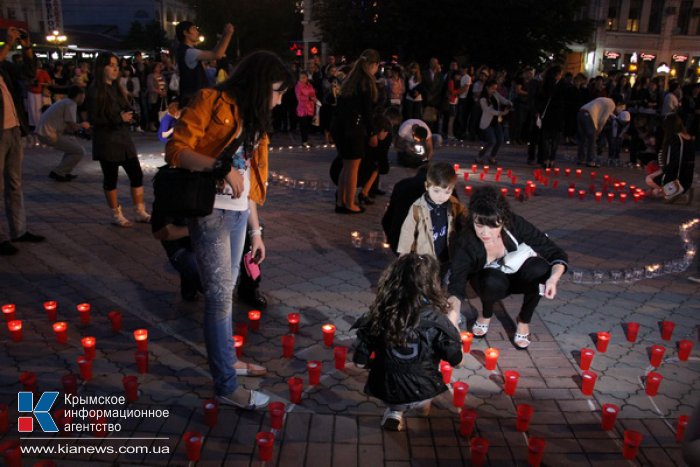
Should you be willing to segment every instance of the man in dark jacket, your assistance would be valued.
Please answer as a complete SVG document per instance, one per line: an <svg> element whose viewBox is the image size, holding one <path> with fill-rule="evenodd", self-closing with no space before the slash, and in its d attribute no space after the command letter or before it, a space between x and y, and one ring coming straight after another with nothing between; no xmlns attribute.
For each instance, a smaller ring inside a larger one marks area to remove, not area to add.
<svg viewBox="0 0 700 467"><path fill-rule="evenodd" d="M0 137L0 190L5 196L5 206L9 227L9 236L0 224L0 255L4 256L16 254L19 250L9 241L16 242L40 242L46 239L42 236L33 234L27 231L22 186L22 170L23 150L21 137L28 134L28 124L26 111L18 86L18 81L22 79L33 80L36 72L36 63L27 31L11 27L7 31L4 45L0 49L0 116L2 116L2 137ZM21 68L6 60L10 52L17 42L21 45L24 56Z"/></svg>

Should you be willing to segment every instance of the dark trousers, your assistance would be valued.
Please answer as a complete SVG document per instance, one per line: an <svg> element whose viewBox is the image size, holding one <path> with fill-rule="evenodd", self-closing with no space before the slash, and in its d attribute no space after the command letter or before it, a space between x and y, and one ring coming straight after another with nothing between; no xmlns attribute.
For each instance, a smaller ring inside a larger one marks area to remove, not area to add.
<svg viewBox="0 0 700 467"><path fill-rule="evenodd" d="M309 134L311 130L311 125L313 117L311 116L304 116L299 118L299 124L302 142L302 144L308 142Z"/></svg>
<svg viewBox="0 0 700 467"><path fill-rule="evenodd" d="M484 318L491 318L493 314L493 307L495 303L512 294L525 294L518 318L521 323L530 323L533 313L540 300L539 289L539 284L544 284L550 275L551 267L547 261L539 257L533 257L525 261L519 270L513 274L507 274L495 269L482 269L472 281L472 285L482 301Z"/></svg>

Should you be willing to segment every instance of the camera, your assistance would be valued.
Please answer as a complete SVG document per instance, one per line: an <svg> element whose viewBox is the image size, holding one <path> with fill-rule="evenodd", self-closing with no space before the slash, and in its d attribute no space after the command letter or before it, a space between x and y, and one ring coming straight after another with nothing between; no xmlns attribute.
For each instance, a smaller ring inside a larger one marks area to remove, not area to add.
<svg viewBox="0 0 700 467"><path fill-rule="evenodd" d="M20 34L19 37L22 40L26 40L28 37L28 33L27 31L23 29L19 29Z"/></svg>

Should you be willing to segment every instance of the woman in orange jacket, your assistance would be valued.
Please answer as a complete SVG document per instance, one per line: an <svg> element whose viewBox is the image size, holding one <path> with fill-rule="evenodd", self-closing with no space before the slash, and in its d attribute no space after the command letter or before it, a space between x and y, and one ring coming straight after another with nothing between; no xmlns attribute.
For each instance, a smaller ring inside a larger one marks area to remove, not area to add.
<svg viewBox="0 0 700 467"><path fill-rule="evenodd" d="M232 295L239 271L246 233L250 236L252 257L259 265L265 258L265 247L262 240L257 208L265 199L268 168L268 133L272 119L272 109L281 102L282 96L293 82L286 68L277 55L260 50L245 57L237 66L229 78L213 89L204 89L198 92L176 125L172 138L166 146L166 160L171 165L197 171L212 171L217 179L221 180L211 215L189 219L188 226L196 256L205 298L204 334L210 368L214 381L215 394L219 402L246 409L254 409L266 406L270 398L261 392L246 390L237 384L237 375L260 376L267 371L261 366L236 361L231 331L232 327ZM225 148L234 141L240 144L232 157L221 155Z"/></svg>

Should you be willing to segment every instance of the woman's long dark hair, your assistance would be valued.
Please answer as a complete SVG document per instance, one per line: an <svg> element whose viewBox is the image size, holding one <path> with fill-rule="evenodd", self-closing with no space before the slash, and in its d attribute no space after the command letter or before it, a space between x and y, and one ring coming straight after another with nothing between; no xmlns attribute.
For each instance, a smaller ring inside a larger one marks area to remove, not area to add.
<svg viewBox="0 0 700 467"><path fill-rule="evenodd" d="M349 74L342 84L341 91L341 95L346 96L352 96L361 91L370 94L372 102L376 102L378 97L378 92L375 77L369 73L369 66L374 63L379 63L380 59L379 53L373 49L366 49L355 62Z"/></svg>
<svg viewBox="0 0 700 467"><path fill-rule="evenodd" d="M244 130L249 137L253 138L255 134L261 135L271 131L272 121L272 110L270 106L272 94L272 85L276 82L282 82L280 89L282 91L294 86L293 78L281 59L274 53L267 51L257 51L248 55L236 66L228 79L219 84L216 88L230 95L236 102L239 114L243 122Z"/></svg>
<svg viewBox="0 0 700 467"><path fill-rule="evenodd" d="M128 99L123 89L119 85L119 78L112 81L111 85L106 84L105 67L109 65L112 58L118 59L116 55L109 53L100 53L95 60L94 69L94 78L91 84L92 92L91 94L96 101L96 107L105 115L109 115L129 108ZM107 91L110 87L116 90L117 99L116 103L110 96Z"/></svg>
<svg viewBox="0 0 700 467"><path fill-rule="evenodd" d="M490 103L491 96L488 95L488 88L494 85L498 85L497 81L494 79L488 79L484 84L481 91L480 98L485 98Z"/></svg>
<svg viewBox="0 0 700 467"><path fill-rule="evenodd" d="M429 303L436 311L447 314L448 308L447 297L440 283L440 266L436 259L429 255L419 255L411 253L398 258L383 273L379 281L377 296L372 304L368 315L370 320L370 334L385 341L387 345L401 347L405 345L411 331L418 326L420 319L420 311Z"/></svg>
<svg viewBox="0 0 700 467"><path fill-rule="evenodd" d="M483 186L474 190L469 203L467 220L468 228L473 231L475 223L491 227L496 228L502 225L507 228L512 226L512 213L507 199L495 188L491 186Z"/></svg>
<svg viewBox="0 0 700 467"><path fill-rule="evenodd" d="M663 131L663 139L661 147L661 159L665 165L668 155L668 149L674 139L678 133L681 133L686 131L681 117L678 114L674 113L668 115L663 121L662 125Z"/></svg>

